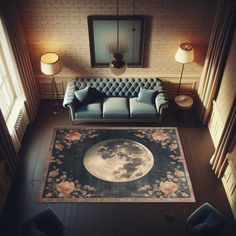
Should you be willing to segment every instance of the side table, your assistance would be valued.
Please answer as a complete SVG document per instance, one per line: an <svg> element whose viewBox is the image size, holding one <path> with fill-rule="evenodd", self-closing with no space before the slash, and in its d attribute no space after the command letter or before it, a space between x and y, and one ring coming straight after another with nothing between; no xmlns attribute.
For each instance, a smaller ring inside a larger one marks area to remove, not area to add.
<svg viewBox="0 0 236 236"><path fill-rule="evenodd" d="M190 96L186 95L177 95L179 96L175 97L175 103L177 104L178 108L182 110L186 110L190 109L193 105L193 100Z"/></svg>

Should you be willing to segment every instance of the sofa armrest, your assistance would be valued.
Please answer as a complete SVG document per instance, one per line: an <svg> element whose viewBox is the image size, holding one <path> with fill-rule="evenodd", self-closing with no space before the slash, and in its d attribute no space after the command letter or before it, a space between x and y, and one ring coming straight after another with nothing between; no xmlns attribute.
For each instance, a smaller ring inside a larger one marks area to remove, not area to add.
<svg viewBox="0 0 236 236"><path fill-rule="evenodd" d="M165 91L163 85L159 85L154 88L158 91L158 94L166 92Z"/></svg>
<svg viewBox="0 0 236 236"><path fill-rule="evenodd" d="M69 82L68 82L64 98L63 102L63 106L66 107L71 104L73 105L75 95L74 94L75 89L76 91L76 86L74 80L73 80Z"/></svg>
<svg viewBox="0 0 236 236"><path fill-rule="evenodd" d="M66 91L63 102L63 106L66 108L69 108L70 113L72 121L75 119L74 114L76 102L76 98L75 97L74 92L76 89L75 81L73 80L69 82L68 82L67 86Z"/></svg>
<svg viewBox="0 0 236 236"><path fill-rule="evenodd" d="M155 101L156 108L160 115L162 114L163 110L163 109L167 109L168 107L169 102L168 101L166 96L165 93L160 93L156 96Z"/></svg>

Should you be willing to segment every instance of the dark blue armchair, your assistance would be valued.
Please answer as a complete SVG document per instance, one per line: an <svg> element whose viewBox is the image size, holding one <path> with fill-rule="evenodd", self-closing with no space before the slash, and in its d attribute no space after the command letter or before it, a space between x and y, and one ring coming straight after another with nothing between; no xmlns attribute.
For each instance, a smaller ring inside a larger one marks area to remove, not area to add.
<svg viewBox="0 0 236 236"><path fill-rule="evenodd" d="M28 236L53 236L60 235L60 234L63 230L63 225L61 221L56 215L50 208L46 208L46 209L40 212L36 215L34 216L24 223L21 235Z"/></svg>
<svg viewBox="0 0 236 236"><path fill-rule="evenodd" d="M203 205L199 207L196 211L191 214L186 221L187 226L193 235L205 235L209 236L211 235L215 235L221 231L222 231L226 224L226 220L224 216L216 209L211 205L208 203L204 203Z"/></svg>

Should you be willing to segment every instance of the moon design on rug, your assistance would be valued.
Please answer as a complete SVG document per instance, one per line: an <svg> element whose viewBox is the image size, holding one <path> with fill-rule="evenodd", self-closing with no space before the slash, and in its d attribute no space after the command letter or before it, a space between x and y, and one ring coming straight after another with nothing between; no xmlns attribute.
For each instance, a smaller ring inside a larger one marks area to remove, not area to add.
<svg viewBox="0 0 236 236"><path fill-rule="evenodd" d="M146 175L152 168L154 164L154 160L153 156L151 152L148 148L141 144L137 142L131 140L123 139L110 139L96 144L89 148L85 154L83 161L84 165L88 172L97 178L107 181L112 182L127 182L135 180L140 178Z"/></svg>

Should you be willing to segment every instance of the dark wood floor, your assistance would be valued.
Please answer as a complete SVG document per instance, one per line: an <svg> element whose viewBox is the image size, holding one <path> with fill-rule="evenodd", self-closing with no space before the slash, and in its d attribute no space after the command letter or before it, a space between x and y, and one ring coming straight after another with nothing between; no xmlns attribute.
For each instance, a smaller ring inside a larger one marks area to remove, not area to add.
<svg viewBox="0 0 236 236"><path fill-rule="evenodd" d="M125 236L170 235L175 236L179 235L184 236L189 234L186 229L185 224L185 219L199 206L205 202L209 202L223 213L228 218L228 224L224 231L221 235L234 235L236 227L221 181L213 174L209 161L214 149L208 130L208 129L197 124L194 119L194 111L183 112L177 110L172 103L171 106L165 118L165 122L158 124L143 123L135 124L131 123L95 124L81 124L89 126L177 126L179 131L196 199L196 203L40 203L36 202L40 182L48 152L53 127L58 126L67 126L71 124L66 111L56 116L50 115L50 108L47 101L41 102L38 119L28 129L24 138L21 153L22 164L18 174L16 177L5 208L1 218L1 234L5 236L17 235L26 219L27 219L49 205L61 219L66 227L63 235L68 236ZM172 223L167 222L165 216L168 214L174 215L175 219Z"/></svg>

